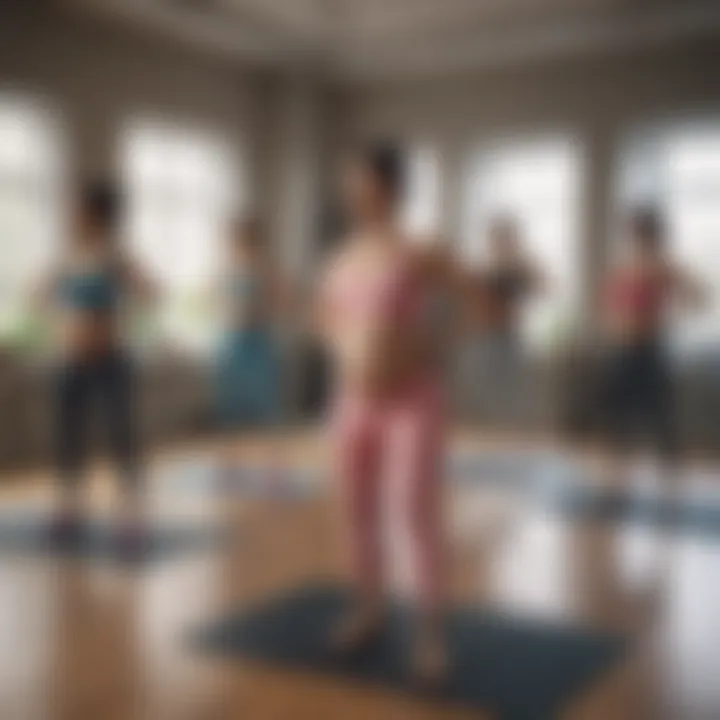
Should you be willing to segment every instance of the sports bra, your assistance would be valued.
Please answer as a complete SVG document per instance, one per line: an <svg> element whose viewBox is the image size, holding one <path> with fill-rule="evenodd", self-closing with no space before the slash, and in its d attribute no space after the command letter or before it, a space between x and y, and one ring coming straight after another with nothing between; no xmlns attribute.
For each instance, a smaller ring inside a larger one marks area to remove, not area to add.
<svg viewBox="0 0 720 720"><path fill-rule="evenodd" d="M410 263L406 258L399 258L383 270L368 276L350 269L338 273L332 278L328 295L329 305L338 316L341 323L350 326L359 321L363 323L372 318L373 322L385 322L416 325L422 320L424 299L417 282Z"/></svg>
<svg viewBox="0 0 720 720"><path fill-rule="evenodd" d="M634 271L626 270L617 272L611 279L608 286L606 300L609 309L614 312L623 313L631 318L641 322L645 325L658 325L660 320L668 292L668 278L661 273L645 274Z"/></svg>
<svg viewBox="0 0 720 720"><path fill-rule="evenodd" d="M103 266L66 271L60 278L59 291L61 301L67 308L83 312L103 314L113 312L119 304L122 289L118 271L115 265L107 263Z"/></svg>

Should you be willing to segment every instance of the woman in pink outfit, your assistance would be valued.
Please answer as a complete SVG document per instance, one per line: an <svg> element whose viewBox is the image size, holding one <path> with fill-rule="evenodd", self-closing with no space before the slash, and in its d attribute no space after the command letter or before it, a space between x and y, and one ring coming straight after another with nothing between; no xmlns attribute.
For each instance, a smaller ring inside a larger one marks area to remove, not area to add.
<svg viewBox="0 0 720 720"><path fill-rule="evenodd" d="M445 437L439 356L434 341L437 324L436 302L446 289L447 267L437 250L428 254L407 243L397 224L397 212L403 184L401 160L393 148L373 147L353 156L344 175L343 196L354 227L327 268L321 291L319 325L334 360L336 384L331 421L331 437L352 549L352 568L357 600L337 628L332 643L337 652L350 652L370 641L381 627L385 609L381 520L385 483L399 483L401 516L391 516L408 534L418 595L419 617L413 668L421 681L441 680L445 664L442 621L445 585L445 569L441 473Z"/></svg>

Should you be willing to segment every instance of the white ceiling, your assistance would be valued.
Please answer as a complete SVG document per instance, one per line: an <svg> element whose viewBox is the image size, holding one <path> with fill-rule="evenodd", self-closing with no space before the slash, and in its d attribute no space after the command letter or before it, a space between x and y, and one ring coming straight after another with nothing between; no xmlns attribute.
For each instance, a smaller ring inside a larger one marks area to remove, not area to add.
<svg viewBox="0 0 720 720"><path fill-rule="evenodd" d="M720 39L720 0L68 0L85 8L103 11L226 52L252 63L300 66L309 65L339 79L363 79L402 74L418 74L533 59L543 56L611 49L623 45L663 41L674 38L713 33Z"/></svg>
<svg viewBox="0 0 720 720"><path fill-rule="evenodd" d="M466 27L468 23L475 25L509 17L576 8L636 4L638 0L224 0L225 4L240 11L250 9L259 16L270 19L289 30L305 30L320 34L329 30L357 39L364 39L417 37ZM208 7L214 0L205 0Z"/></svg>

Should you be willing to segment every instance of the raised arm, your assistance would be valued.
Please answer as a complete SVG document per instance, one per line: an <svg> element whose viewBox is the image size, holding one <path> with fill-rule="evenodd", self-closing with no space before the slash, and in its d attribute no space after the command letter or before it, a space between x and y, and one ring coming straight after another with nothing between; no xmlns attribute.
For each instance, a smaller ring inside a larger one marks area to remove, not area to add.
<svg viewBox="0 0 720 720"><path fill-rule="evenodd" d="M694 310L699 310L706 306L710 301L711 293L708 287L703 283L696 276L685 269L674 266L669 269L671 283L673 291L680 302L685 306Z"/></svg>
<svg viewBox="0 0 720 720"><path fill-rule="evenodd" d="M144 305L153 305L157 301L159 294L159 289L157 283L147 274L142 266L133 259L129 258L125 258L122 263L123 275L132 296L137 299Z"/></svg>

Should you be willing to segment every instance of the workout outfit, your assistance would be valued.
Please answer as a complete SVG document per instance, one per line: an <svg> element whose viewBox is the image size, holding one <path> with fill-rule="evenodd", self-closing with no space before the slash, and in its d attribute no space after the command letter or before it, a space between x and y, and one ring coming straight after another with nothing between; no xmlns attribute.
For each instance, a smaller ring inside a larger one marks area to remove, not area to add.
<svg viewBox="0 0 720 720"><path fill-rule="evenodd" d="M408 528L421 601L425 607L435 609L441 601L443 560L441 504L441 473L444 443L444 411L438 370L432 366L407 375L388 392L374 395L345 384L336 389L331 420L331 428L337 471L344 491L353 547L353 568L356 579L363 588L379 589L382 582L383 556L381 544L381 509L385 483L400 483L402 512ZM372 282L359 277L348 277L331 284L325 301L337 324L369 323L375 327L428 326L428 305L407 261L403 259L385 272L383 277Z"/></svg>
<svg viewBox="0 0 720 720"><path fill-rule="evenodd" d="M281 365L277 344L267 318L269 301L266 281L257 272L243 271L231 275L226 282L226 300L231 312L231 328L226 334L219 349L217 361L217 407L221 424L227 428L252 425L267 425L276 423L280 420L282 402L281 383Z"/></svg>
<svg viewBox="0 0 720 720"><path fill-rule="evenodd" d="M86 357L65 357L56 367L54 375L56 454L61 477L65 483L74 484L79 480L88 456L88 422L90 408L94 401L99 401L107 427L112 455L122 475L123 481L134 488L139 479L139 467L135 417L133 368L130 358L118 344L113 344L103 351L91 354ZM60 304L69 311L97 317L110 317L118 312L123 288L120 269L116 264L107 262L104 266L90 269L68 270L59 279L58 292Z"/></svg>
<svg viewBox="0 0 720 720"><path fill-rule="evenodd" d="M647 431L658 451L670 459L677 455L679 448L675 417L671 368L662 334L662 317L669 290L667 279L662 277L642 276L635 273L618 273L610 282L606 299L610 312L623 314L645 330L636 337L612 344L607 355L603 388L606 420L610 438L618 448L624 449L637 431Z"/></svg>

